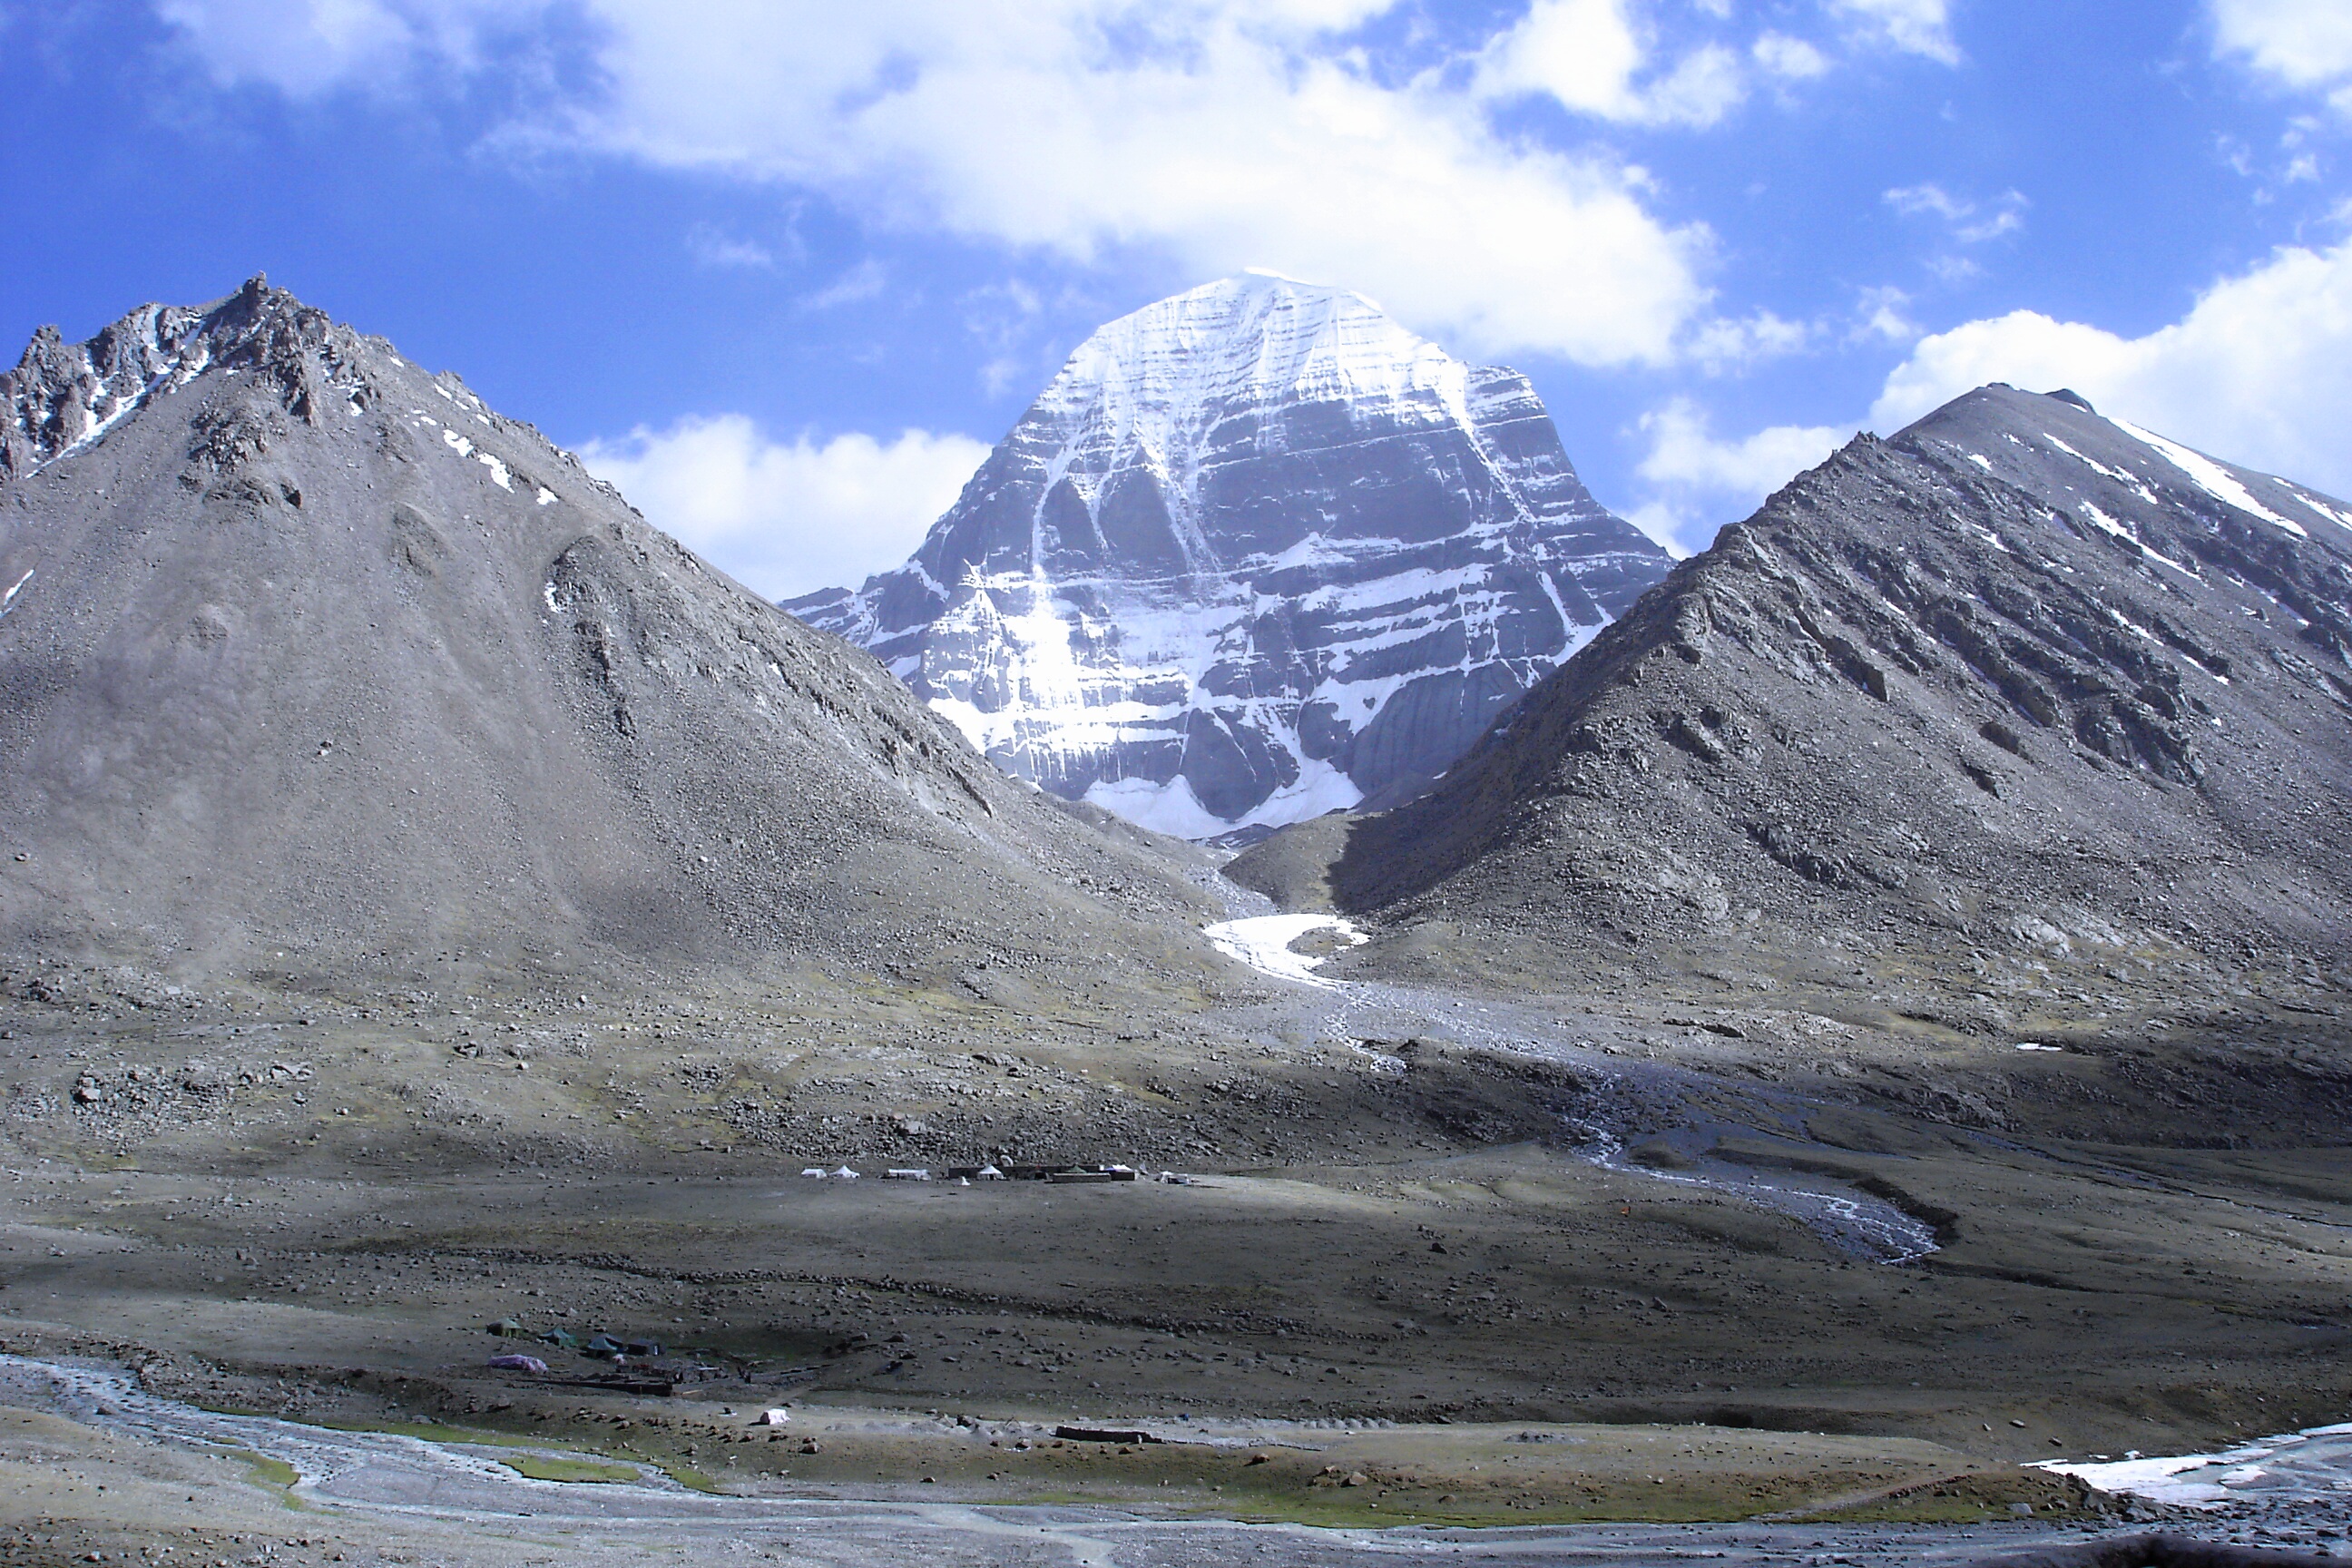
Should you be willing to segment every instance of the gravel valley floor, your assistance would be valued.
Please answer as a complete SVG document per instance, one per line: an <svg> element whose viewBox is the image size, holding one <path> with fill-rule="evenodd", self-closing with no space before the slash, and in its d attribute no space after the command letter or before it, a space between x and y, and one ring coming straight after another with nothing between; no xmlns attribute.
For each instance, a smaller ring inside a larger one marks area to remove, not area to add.
<svg viewBox="0 0 2352 1568"><path fill-rule="evenodd" d="M197 1407L446 1442L466 1456L520 1455L562 1528L469 1494L461 1510L324 1490L263 1444L184 1432L162 1447L20 1363L5 1387L5 1509L19 1562L172 1547L182 1561L627 1561L684 1536L616 1496L717 1510L692 1530L731 1552L816 1561L1324 1562L1402 1549L1382 1531L1447 1531L1442 1554L1641 1563L1704 1548L1769 1561L1964 1559L1988 1542L2168 1517L2205 1534L2327 1545L2352 1518L2340 1500L2252 1498L2202 1515L2105 1496L2029 1463L2209 1451L2351 1415L2352 1160L2325 1139L2332 1069L2324 1015L2245 1000L2227 1054L2203 1037L2156 1053L2137 1015L2037 1028L2053 1051L1941 1035L1790 988L1742 1005L1594 994L1528 1002L1380 986L1265 984L1178 1011L1124 997L1055 1014L853 988L591 998L491 988L335 997L255 990L145 996L121 973L53 972L9 1005L6 1182L0 1191L0 1341L19 1358L133 1369L133 1393ZM536 1334L655 1341L688 1380L658 1395L567 1348L485 1332L501 1319ZM1091 1184L947 1179L950 1166L989 1162L1142 1166L1150 1180ZM2224 1066L2267 1051L2305 1066L2258 1117ZM1978 1097L1985 1115L1926 1115L1906 1098L1928 1080ZM1056 1438L1063 1426L1150 1433L1159 1443ZM544 1358L545 1376L486 1365L515 1350Z"/></svg>

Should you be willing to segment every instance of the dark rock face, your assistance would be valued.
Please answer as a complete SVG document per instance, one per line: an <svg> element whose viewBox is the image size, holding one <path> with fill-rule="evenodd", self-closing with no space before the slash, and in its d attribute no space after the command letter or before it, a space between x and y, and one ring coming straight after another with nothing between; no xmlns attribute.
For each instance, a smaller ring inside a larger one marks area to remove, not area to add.
<svg viewBox="0 0 2352 1568"><path fill-rule="evenodd" d="M1252 273L1204 287L1109 324L1089 340L991 457L906 568L784 606L871 649L1003 767L1066 798L1086 798L1163 830L1199 837L1412 794L1444 769L1510 702L1665 573L1664 550L1596 504L1577 478L1540 399L1517 372L1468 367L1403 331L1359 296Z"/></svg>
<svg viewBox="0 0 2352 1568"><path fill-rule="evenodd" d="M1464 921L1529 952L1634 954L1661 941L1698 951L1860 926L1888 949L1918 942L1981 959L1990 948L2114 955L2151 949L2290 952L2298 963L2342 958L2352 932L2352 508L2272 478L2222 465L2064 399L1991 386L1961 398L1886 442L1862 437L1690 561L1527 699L1424 800L1355 824L1329 874L1339 904L1399 919Z"/></svg>
<svg viewBox="0 0 2352 1568"><path fill-rule="evenodd" d="M535 431L259 280L207 310L143 309L81 346L42 333L0 392L0 950L76 949L191 966L338 970L459 957L541 964L852 962L915 977L1017 955L1029 964L1134 940L1147 952L1184 949L1194 896L1149 858L999 774L863 652L784 616L658 533Z"/></svg>

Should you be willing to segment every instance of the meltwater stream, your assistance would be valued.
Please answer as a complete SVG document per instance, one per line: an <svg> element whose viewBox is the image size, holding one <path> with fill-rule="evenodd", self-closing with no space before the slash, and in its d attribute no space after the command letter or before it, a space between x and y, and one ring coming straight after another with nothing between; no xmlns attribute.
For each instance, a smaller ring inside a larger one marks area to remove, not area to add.
<svg viewBox="0 0 2352 1568"><path fill-rule="evenodd" d="M1615 1172L1718 1193L1791 1215L1840 1250L1880 1263L1907 1263L1937 1250L1934 1229L1888 1202L1855 1191L1828 1178L1776 1173L1769 1181L1748 1167L1727 1161L1697 1158L1680 1170L1661 1170L1628 1161L1622 1141L1603 1123L1582 1121L1573 1124L1586 1140L1575 1152L1589 1163Z"/></svg>
<svg viewBox="0 0 2352 1568"><path fill-rule="evenodd" d="M1791 1215L1840 1251L1876 1262L1900 1265L1938 1250L1933 1228L1890 1203L1830 1178L1774 1171L1768 1178L1749 1167L1695 1152L1671 1171L1629 1161L1620 1130L1625 1120L1602 1113L1570 1123L1579 1139L1573 1152L1589 1163L1630 1176L1711 1192ZM1339 1017L1366 1007L1439 1016L1433 1004L1448 1000L1383 984L1328 980L1315 973L1323 958L1294 952L1290 944L1310 933L1328 930L1340 947L1361 944L1364 935L1343 918L1311 914L1256 914L1213 924L1203 932L1219 951L1269 975L1314 987L1338 997ZM1468 1032L1486 1037L1480 1042L1519 1054L1564 1055L1564 1047L1520 1031L1489 1026ZM1580 1068L1600 1078L1603 1101L1630 1098L1626 1074L1615 1067L1601 1068L1583 1052L1574 1052ZM1449 1017L1447 1026L1461 1030L1465 1020Z"/></svg>
<svg viewBox="0 0 2352 1568"><path fill-rule="evenodd" d="M384 1526L383 1553L425 1544L438 1563L539 1561L578 1565L679 1561L682 1553L754 1554L832 1568L1189 1568L1247 1563L1256 1568L1355 1568L1384 1558L1461 1563L1591 1563L1596 1568L1678 1568L1700 1558L1735 1568L1834 1563L1854 1568L1982 1568L2020 1545L2081 1535L2038 1521L2005 1521L1969 1526L1831 1525L1780 1522L1344 1529L1201 1517L1159 1517L1108 1506L1019 1505L698 1493L648 1470L636 1483L583 1484L531 1480L496 1460L518 1449L315 1427L276 1418L215 1413L147 1393L121 1367L0 1354L0 1403L56 1413L123 1436L202 1452L226 1449L277 1459L298 1474L288 1502L304 1510ZM2339 1446L2332 1466L2279 1472L2321 1504L2305 1521L2344 1520L2352 1466Z"/></svg>
<svg viewBox="0 0 2352 1568"><path fill-rule="evenodd" d="M2258 1439L2218 1453L2085 1463L2050 1461L2038 1468L2078 1478L2101 1489L2127 1493L2178 1506L2211 1510L2230 1505L2329 1500L2352 1509L2352 1424L2338 1424Z"/></svg>

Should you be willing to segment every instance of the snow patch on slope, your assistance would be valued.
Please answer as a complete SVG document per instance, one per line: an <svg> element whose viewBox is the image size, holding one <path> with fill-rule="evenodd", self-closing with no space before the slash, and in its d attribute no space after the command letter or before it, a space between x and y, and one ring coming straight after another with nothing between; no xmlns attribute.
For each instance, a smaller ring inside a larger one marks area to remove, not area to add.
<svg viewBox="0 0 2352 1568"><path fill-rule="evenodd" d="M1322 759L1300 759L1299 776L1294 784L1277 789L1257 806L1234 820L1218 816L1202 805L1182 774L1162 784L1139 778L1097 781L1087 790L1082 799L1155 832L1189 839L1207 839L1244 826L1277 826L1357 806L1364 795L1350 779Z"/></svg>
<svg viewBox="0 0 2352 1568"><path fill-rule="evenodd" d="M1334 915L1288 914L1249 918L1209 925L1203 931L1216 950L1266 974L1329 989L1337 984L1312 973L1324 958L1294 952L1291 944L1317 931L1331 930L1344 946L1361 946L1370 938L1351 922Z"/></svg>
<svg viewBox="0 0 2352 1568"><path fill-rule="evenodd" d="M2269 509L2221 466L2189 448L2117 418L2108 421L2158 453L2210 495L2227 505L2267 521L2302 539L2310 537L2307 529Z"/></svg>

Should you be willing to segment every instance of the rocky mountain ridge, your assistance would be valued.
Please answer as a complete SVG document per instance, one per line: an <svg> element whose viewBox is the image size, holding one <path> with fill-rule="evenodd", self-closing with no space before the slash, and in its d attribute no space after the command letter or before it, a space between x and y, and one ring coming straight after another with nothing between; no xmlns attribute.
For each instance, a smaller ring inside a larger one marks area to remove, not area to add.
<svg viewBox="0 0 2352 1568"><path fill-rule="evenodd" d="M871 649L1002 767L1066 798L1084 798L1160 830L1201 837L1411 795L1449 764L1504 708L1665 572L1665 552L1594 501L1578 479L1539 397L1517 372L1468 366L1407 331L1359 295L1253 272L1199 288L1108 324L1087 341L988 459L907 566L784 607Z"/></svg>
<svg viewBox="0 0 2352 1568"><path fill-rule="evenodd" d="M1423 801L1244 856L1236 877L1410 928L1460 930L1460 952L1490 946L1533 972L1706 960L1705 954L1842 952L1851 973L1879 953L1936 954L1956 983L1999 979L1993 952L2122 979L2169 953L2238 965L2262 961L2312 980L2352 955L2352 506L2098 416L2080 398L1992 386L1967 395L1885 441L1864 436L1731 528L1522 702Z"/></svg>
<svg viewBox="0 0 2352 1568"><path fill-rule="evenodd" d="M907 980L1045 972L1127 942L1185 971L1202 900L1170 866L993 770L864 653L785 616L656 531L575 460L467 392L258 279L212 307L141 309L82 345L45 330L0 387L0 950L109 955L172 973L271 965L293 972L491 963L562 971L631 963L877 967Z"/></svg>

